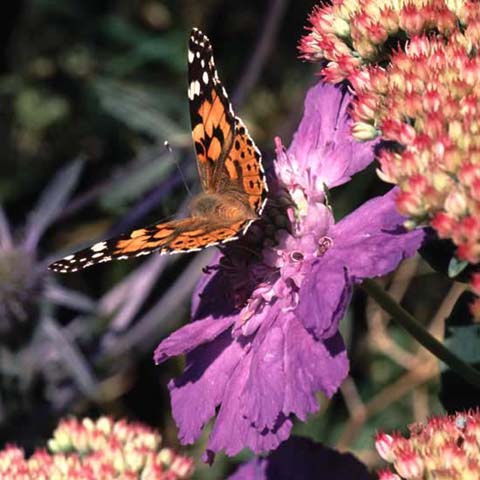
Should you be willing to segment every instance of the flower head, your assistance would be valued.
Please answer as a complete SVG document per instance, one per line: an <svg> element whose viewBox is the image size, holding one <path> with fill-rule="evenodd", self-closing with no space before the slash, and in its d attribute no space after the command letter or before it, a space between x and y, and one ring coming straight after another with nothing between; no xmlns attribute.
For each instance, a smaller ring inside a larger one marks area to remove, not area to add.
<svg viewBox="0 0 480 480"><path fill-rule="evenodd" d="M0 204L0 342L11 349L18 349L30 340L30 335L36 324L32 319L36 317L34 313L42 301L49 301L53 288L48 284L44 264L38 260L37 246L45 231L55 220L74 187L80 174L82 165L80 161L75 161L60 171L51 183L42 194L37 204L30 214L23 230L22 238L14 238L15 234Z"/></svg>
<svg viewBox="0 0 480 480"><path fill-rule="evenodd" d="M478 106L480 102L480 10L477 1L408 1L382 2L368 1L342 1L314 10L311 19L311 33L303 39L300 48L305 58L316 61L322 58L330 62L322 72L328 81L350 80L355 92L352 113L355 124L352 131L359 140L380 136L392 142L389 147L381 149L379 176L385 181L396 185L400 188L396 201L399 212L410 218L409 225L431 225L441 238L450 239L457 248L456 255L460 260L473 264L480 264L480 110ZM342 70L337 66L339 52L362 59L358 64ZM389 35L378 40L376 33L378 24L384 25ZM346 23L345 36L332 27L340 21ZM472 313L479 319L479 302L472 305ZM399 45L395 50L388 46L387 39ZM311 54L320 45L324 46L321 53ZM324 45L328 37L330 48ZM384 20L386 13L390 23Z"/></svg>
<svg viewBox="0 0 480 480"><path fill-rule="evenodd" d="M385 470L380 475L380 479L423 479L434 478L455 480L474 478L478 478L480 471L480 442L478 444L480 428L480 412L472 412L460 413L450 416L431 418L427 424L414 424L409 427L410 432L409 439L398 434L391 436L384 434L377 435L376 442L376 448L382 458L393 465L398 475ZM388 443L388 455L385 455L385 447Z"/></svg>
<svg viewBox="0 0 480 480"><path fill-rule="evenodd" d="M179 455L169 448L162 448L160 435L153 430L139 423L131 423L121 420L116 422L107 417L102 417L95 421L86 418L81 421L74 419L65 420L60 423L48 443L48 450L39 449L30 458L26 458L22 450L14 446L8 446L0 452L0 480L18 478L41 480L55 479L62 480L87 480L94 479L111 480L120 478L130 480L149 478L157 480L177 480L190 478L193 472L193 460Z"/></svg>
<svg viewBox="0 0 480 480"><path fill-rule="evenodd" d="M393 270L402 259L414 253L422 242L422 231L407 232L401 227L402 217L395 211L392 193L372 200L336 224L331 209L325 204L325 189L347 182L352 175L366 166L373 159L373 144L356 144L348 134L350 123L345 110L350 98L335 87L320 84L310 90L306 100L304 117L289 149L285 149L277 138L276 179L270 182L272 194L263 220L252 225L250 234L241 245L228 247L201 280L193 299L193 322L174 333L160 344L155 351L155 361L159 363L172 356L187 353L187 366L183 376L170 384L173 413L180 430L180 438L183 443L191 443L199 436L203 427L218 411L208 446L208 460L216 452L223 449L231 456L246 447L256 452L274 449L289 436L294 415L302 420L318 410L317 391L332 397L349 371L348 361L338 325L348 305L353 285L365 278L381 275Z"/></svg>
<svg viewBox="0 0 480 480"><path fill-rule="evenodd" d="M434 31L446 36L457 30L457 24L467 25L468 37L474 40L480 38L478 24L474 17L478 4L474 1L436 0L339 0L330 5L326 4L315 7L309 18L308 34L301 39L299 49L303 58L312 62L322 61L326 66L321 72L327 81L336 82L356 76L369 65L384 62L391 52L389 45L400 41L404 38L410 38Z"/></svg>

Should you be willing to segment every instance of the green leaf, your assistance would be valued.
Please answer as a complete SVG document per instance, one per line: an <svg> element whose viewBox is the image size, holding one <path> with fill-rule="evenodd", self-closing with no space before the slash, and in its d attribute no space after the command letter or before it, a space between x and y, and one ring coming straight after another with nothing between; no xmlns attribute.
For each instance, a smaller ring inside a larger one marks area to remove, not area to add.
<svg viewBox="0 0 480 480"><path fill-rule="evenodd" d="M143 30L119 17L111 16L101 23L101 32L108 37L109 41L116 42L129 49L126 52L124 47L120 55L114 55L105 66L107 72L117 75L125 75L144 66L149 63L163 63L177 73L186 72L186 52L185 31L174 31L159 35Z"/></svg>
<svg viewBox="0 0 480 480"><path fill-rule="evenodd" d="M476 297L470 292L465 292L458 300L446 321L445 330L445 345L454 353L464 361L473 367L479 369L480 367L480 326L474 322L470 309L470 304ZM440 399L445 409L450 413L480 406L480 390L465 382L456 372L444 367L441 374L441 386Z"/></svg>
<svg viewBox="0 0 480 480"><path fill-rule="evenodd" d="M33 88L26 88L17 95L14 106L17 120L22 126L35 131L41 131L47 128L54 123L64 119L69 113L70 107L66 99L61 96L52 94Z"/></svg>
<svg viewBox="0 0 480 480"><path fill-rule="evenodd" d="M456 258L457 257L452 257L450 260L448 267L448 275L450 278L454 278L458 276L469 264L469 262L465 261L461 261Z"/></svg>
<svg viewBox="0 0 480 480"><path fill-rule="evenodd" d="M174 122L167 116L167 112L177 108L179 104L177 95L167 91L162 91L103 78L95 81L93 85L103 107L108 113L132 129L148 135L157 140L160 144L167 140L173 145L191 145L191 135L189 131ZM185 103L185 114L187 109Z"/></svg>
<svg viewBox="0 0 480 480"><path fill-rule="evenodd" d="M429 236L428 241L420 248L419 252L434 270L460 282L469 282L472 274L479 271L480 266L467 263L459 260L455 257L456 251L456 246L450 240L438 239L433 233Z"/></svg>
<svg viewBox="0 0 480 480"><path fill-rule="evenodd" d="M445 341L446 346L465 361L472 364L476 363L480 363L480 325L469 325L467 326L450 327L449 330L450 336Z"/></svg>

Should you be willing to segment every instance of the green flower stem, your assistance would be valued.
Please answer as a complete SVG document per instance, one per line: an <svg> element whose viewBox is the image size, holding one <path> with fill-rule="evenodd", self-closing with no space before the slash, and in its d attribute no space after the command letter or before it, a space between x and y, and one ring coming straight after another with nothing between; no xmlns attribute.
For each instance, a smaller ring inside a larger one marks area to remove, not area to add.
<svg viewBox="0 0 480 480"><path fill-rule="evenodd" d="M470 384L480 389L480 372L453 353L434 337L409 313L403 308L386 292L373 280L365 279L361 286L366 292L408 332L423 346L438 358Z"/></svg>

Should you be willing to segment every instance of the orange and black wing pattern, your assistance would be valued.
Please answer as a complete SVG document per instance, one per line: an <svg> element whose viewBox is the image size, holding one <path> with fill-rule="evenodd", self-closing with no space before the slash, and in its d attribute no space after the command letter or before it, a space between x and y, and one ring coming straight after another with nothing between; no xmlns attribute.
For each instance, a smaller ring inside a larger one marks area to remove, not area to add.
<svg viewBox="0 0 480 480"><path fill-rule="evenodd" d="M220 80L215 66L212 47L207 36L197 29L193 29L190 37L188 57L189 65L189 87L188 91L193 138L202 185L206 193L223 193L231 191L247 194L248 202L255 214L260 215L266 202L267 186L263 169L260 152L254 143L241 119L235 116L226 91Z"/></svg>
<svg viewBox="0 0 480 480"><path fill-rule="evenodd" d="M183 219L175 220L163 223L151 225L111 239L99 242L90 247L78 251L50 265L48 269L61 273L66 273L78 271L96 264L116 260L120 260L143 256L156 252L163 254L167 254L198 251L204 248L235 239L238 233L245 226L245 221L241 221L231 224L224 224L212 222L210 218L202 217L190 217Z"/></svg>
<svg viewBox="0 0 480 480"><path fill-rule="evenodd" d="M225 192L232 191L244 193L251 209L258 216L260 216L266 204L268 189L264 171L261 159L261 154L250 136L246 127L239 117L235 117L235 133L232 144L232 147L227 154L219 180L219 184L222 185L220 189Z"/></svg>
<svg viewBox="0 0 480 480"><path fill-rule="evenodd" d="M218 176L226 156L232 145L235 126L235 118L232 107L227 94L219 79L214 60L212 47L208 38L199 30L194 28L191 33L189 44L188 59L188 77L189 81L188 92L192 130L192 134L202 186L207 193L217 192Z"/></svg>

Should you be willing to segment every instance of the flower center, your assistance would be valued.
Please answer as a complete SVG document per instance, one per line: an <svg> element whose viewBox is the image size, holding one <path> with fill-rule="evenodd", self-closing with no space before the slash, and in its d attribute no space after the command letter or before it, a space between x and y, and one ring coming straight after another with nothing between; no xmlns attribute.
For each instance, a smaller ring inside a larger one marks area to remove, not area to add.
<svg viewBox="0 0 480 480"><path fill-rule="evenodd" d="M302 252L300 251L294 251L290 253L290 259L294 262L299 262L304 260L304 256Z"/></svg>

